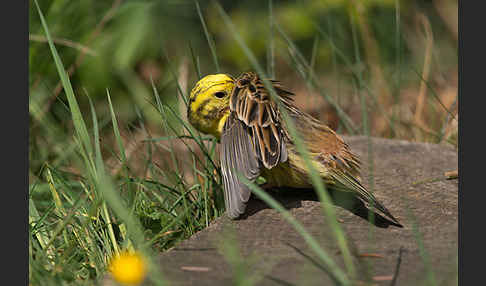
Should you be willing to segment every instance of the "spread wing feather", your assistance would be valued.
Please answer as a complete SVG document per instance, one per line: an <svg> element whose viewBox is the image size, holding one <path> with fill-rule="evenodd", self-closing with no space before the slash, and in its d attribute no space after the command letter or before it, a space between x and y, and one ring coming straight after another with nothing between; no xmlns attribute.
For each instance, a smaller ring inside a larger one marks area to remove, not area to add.
<svg viewBox="0 0 486 286"><path fill-rule="evenodd" d="M244 175L248 180L253 181L257 178L260 173L260 164L253 150L252 144L243 123L234 116L235 115L231 113L224 126L221 138L221 151L220 155L222 175L223 177L225 204L229 218L236 218L245 211L246 205L251 193L250 189L238 179L238 173Z"/></svg>

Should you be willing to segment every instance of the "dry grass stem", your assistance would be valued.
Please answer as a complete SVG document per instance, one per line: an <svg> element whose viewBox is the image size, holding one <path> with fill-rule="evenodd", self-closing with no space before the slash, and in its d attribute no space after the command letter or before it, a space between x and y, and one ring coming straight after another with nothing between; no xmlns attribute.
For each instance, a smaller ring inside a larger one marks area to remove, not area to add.
<svg viewBox="0 0 486 286"><path fill-rule="evenodd" d="M419 93L416 103L416 108L414 118L415 123L425 129L422 117L426 95L427 87L426 83L429 78L431 63L431 57L433 45L433 36L431 27L429 22L425 15L419 14L418 18L419 22L423 25L424 31L425 41L426 39L425 48L425 55L421 81Z"/></svg>
<svg viewBox="0 0 486 286"><path fill-rule="evenodd" d="M76 42L61 38L53 38L53 42L57 44L73 48L78 50L82 52L83 53L88 54L93 56L97 56L97 52L93 50L86 46ZM47 43L48 42L46 37L41 35L33 34L29 34L29 41L39 42L43 43Z"/></svg>

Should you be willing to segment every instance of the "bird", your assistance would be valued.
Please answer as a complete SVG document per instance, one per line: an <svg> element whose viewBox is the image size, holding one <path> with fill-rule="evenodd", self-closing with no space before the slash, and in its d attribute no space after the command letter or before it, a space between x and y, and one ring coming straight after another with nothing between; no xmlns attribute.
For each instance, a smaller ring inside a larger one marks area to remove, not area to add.
<svg viewBox="0 0 486 286"><path fill-rule="evenodd" d="M313 188L309 173L304 160L297 150L294 139L291 135L280 109L285 109L308 150L313 165L327 188L351 193L365 204L369 208L376 210L392 221L398 226L402 226L384 205L370 192L364 187L360 180L360 160L350 149L347 143L333 130L323 123L296 107L293 100L294 93L286 89L280 81L272 79L268 81L272 86L278 98L273 97L265 87L264 82L254 71L247 71L236 77L223 73L206 75L198 81L190 92L187 108L187 118L191 125L204 134L214 135L220 144L219 153L226 212L231 219L236 219L245 213L246 206L252 191L238 176L243 176L252 183L260 176L266 180L265 187L270 188Z"/></svg>

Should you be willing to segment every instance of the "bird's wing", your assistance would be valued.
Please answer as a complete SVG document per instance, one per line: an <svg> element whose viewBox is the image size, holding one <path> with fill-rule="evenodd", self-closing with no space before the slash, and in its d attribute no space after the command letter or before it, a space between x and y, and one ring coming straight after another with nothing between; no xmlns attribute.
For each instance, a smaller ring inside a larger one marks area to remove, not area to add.
<svg viewBox="0 0 486 286"><path fill-rule="evenodd" d="M269 169L275 167L278 163L286 161L288 156L285 141L285 134L281 124L281 120L277 105L271 98L268 92L264 87L262 82L255 73L249 72L241 75L236 81L230 100L230 114L224 125L221 137L221 149L220 156L223 179L227 213L231 218L235 218L244 213L251 191L246 185L239 180L238 172L250 181L255 181L259 175L262 167ZM291 93L283 89L277 81L271 81L274 88L283 101L289 102Z"/></svg>
<svg viewBox="0 0 486 286"><path fill-rule="evenodd" d="M261 79L254 72L246 72L236 79L235 86L230 98L230 109L237 117L248 129L248 134L253 144L256 155L266 168L269 169L275 167L278 163L287 161L287 149L284 140L285 135L278 106L265 88ZM283 89L278 81L271 81L274 88L280 98L284 102L290 102L292 93Z"/></svg>
<svg viewBox="0 0 486 286"><path fill-rule="evenodd" d="M244 125L234 114L230 114L224 125L221 140L221 151L220 155L222 176L223 177L225 204L229 218L236 218L245 211L246 205L251 193L250 189L238 179L238 173L244 176L250 181L254 181L260 174L260 163L253 149L252 142Z"/></svg>

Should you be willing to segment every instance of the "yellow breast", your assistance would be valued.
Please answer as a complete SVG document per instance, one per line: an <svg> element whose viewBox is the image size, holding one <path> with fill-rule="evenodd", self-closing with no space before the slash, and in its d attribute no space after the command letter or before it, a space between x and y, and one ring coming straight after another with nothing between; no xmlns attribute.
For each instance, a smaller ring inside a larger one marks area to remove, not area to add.
<svg viewBox="0 0 486 286"><path fill-rule="evenodd" d="M301 157L296 154L293 150L289 150L288 156L288 160L286 162L282 163L271 169L267 169L263 168L261 175L265 178L267 182L270 186L279 187L308 188L312 186L311 182L308 175L306 174L306 170L305 166ZM319 171L320 166L315 165Z"/></svg>

